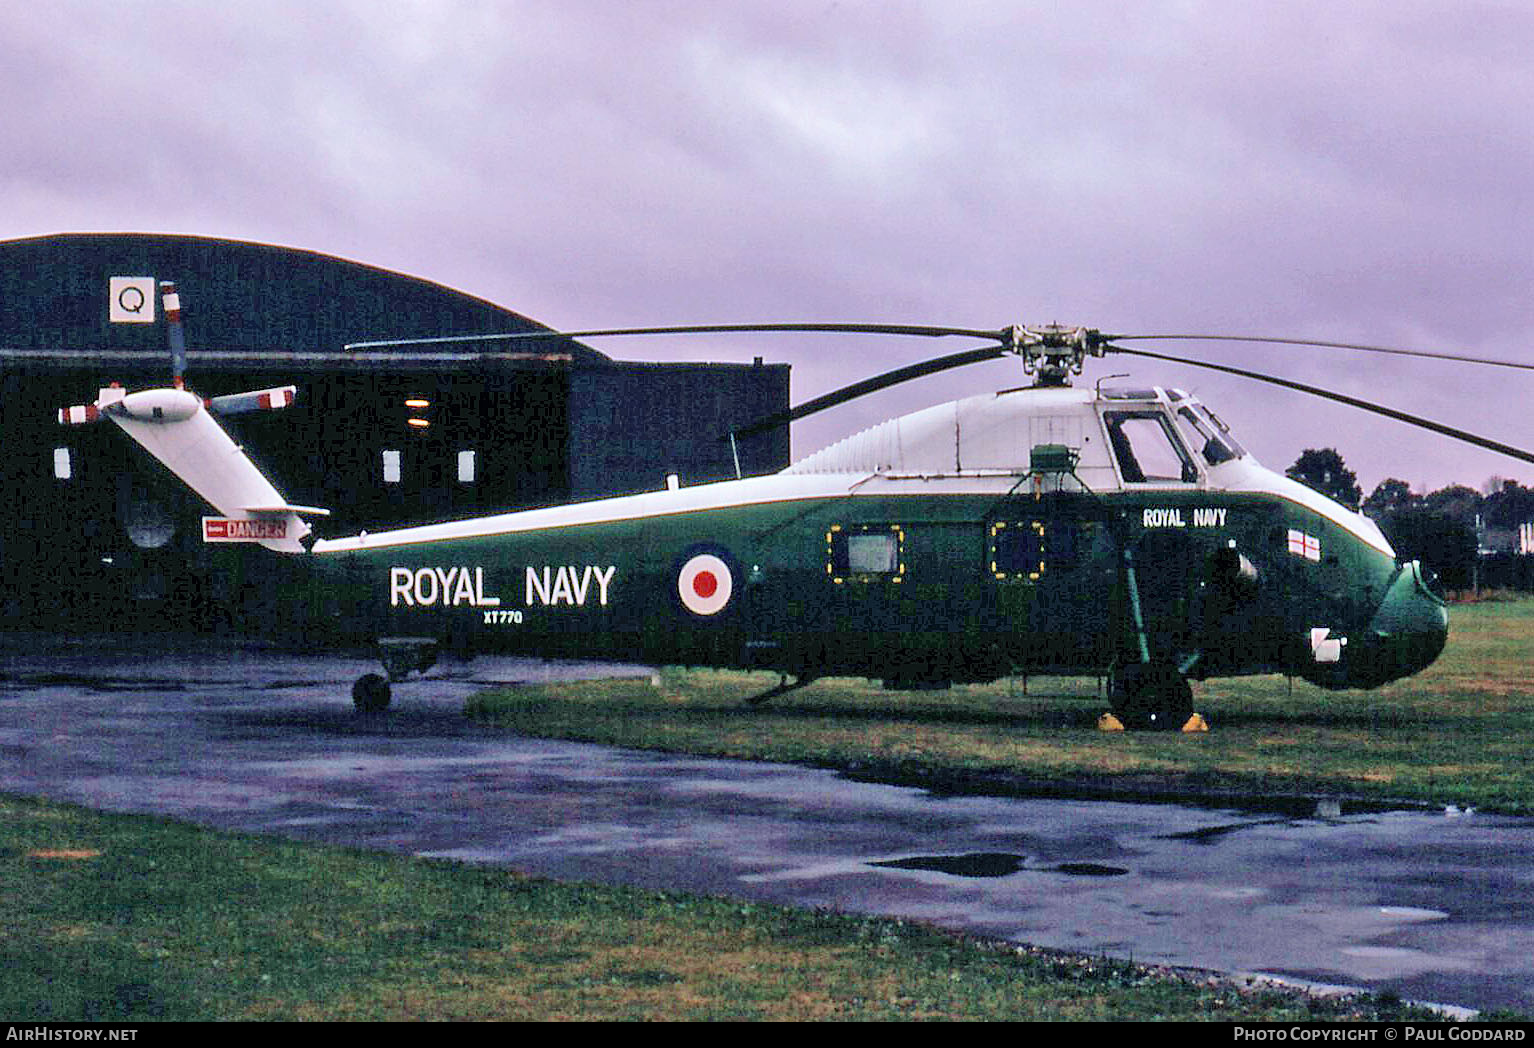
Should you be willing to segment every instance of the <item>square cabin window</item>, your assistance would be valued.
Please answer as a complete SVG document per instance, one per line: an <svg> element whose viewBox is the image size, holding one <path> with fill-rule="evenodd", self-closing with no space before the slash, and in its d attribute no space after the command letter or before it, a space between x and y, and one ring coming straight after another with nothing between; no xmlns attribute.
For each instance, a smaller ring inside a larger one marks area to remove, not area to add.
<svg viewBox="0 0 1534 1048"><path fill-rule="evenodd" d="M1069 571L1077 567L1091 540L1090 525L1076 520L997 521L990 528L989 565L992 575L999 580L1025 578L1036 581L1047 573Z"/></svg>
<svg viewBox="0 0 1534 1048"><path fill-rule="evenodd" d="M902 558L904 533L898 525L884 526L835 526L827 534L827 574L834 582L887 580L899 582L905 570Z"/></svg>
<svg viewBox="0 0 1534 1048"><path fill-rule="evenodd" d="M990 570L997 579L1020 578L1039 579L1046 565L1045 542L1045 525L1041 522L998 522L991 527Z"/></svg>

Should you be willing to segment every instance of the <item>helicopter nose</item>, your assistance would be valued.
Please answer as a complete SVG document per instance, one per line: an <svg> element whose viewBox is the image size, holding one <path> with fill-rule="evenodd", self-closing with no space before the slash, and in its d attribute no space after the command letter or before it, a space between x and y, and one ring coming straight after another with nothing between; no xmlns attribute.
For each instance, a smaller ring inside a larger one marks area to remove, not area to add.
<svg viewBox="0 0 1534 1048"><path fill-rule="evenodd" d="M1350 652L1349 678L1353 686L1370 687L1413 674L1429 666L1444 649L1448 632L1446 603L1429 588L1419 561L1412 561L1399 567L1369 625L1361 650Z"/></svg>

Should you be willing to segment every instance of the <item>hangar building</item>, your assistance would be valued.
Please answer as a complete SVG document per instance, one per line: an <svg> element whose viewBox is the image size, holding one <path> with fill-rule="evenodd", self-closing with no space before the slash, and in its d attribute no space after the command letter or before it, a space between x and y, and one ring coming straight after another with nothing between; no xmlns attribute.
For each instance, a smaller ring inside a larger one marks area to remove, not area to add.
<svg viewBox="0 0 1534 1048"><path fill-rule="evenodd" d="M268 604L283 575L254 547L208 547L200 542L201 502L113 425L59 426L58 408L95 401L98 388L114 380L131 389L168 383L170 362L165 323L114 322L109 291L114 276L174 281L180 294L188 353L187 384L203 397L296 383L300 395L291 408L225 420L225 425L293 503L330 508L316 532L335 535L661 488L673 472L686 484L731 478L737 471L728 435L733 428L788 407L787 364L623 363L571 339L453 342L346 351L347 343L549 330L513 311L424 280L302 250L202 237L139 234L62 234L0 243L1 480L9 496L0 526L0 607L6 628L65 630L214 628ZM789 459L787 428L739 442L742 475L780 470Z"/></svg>

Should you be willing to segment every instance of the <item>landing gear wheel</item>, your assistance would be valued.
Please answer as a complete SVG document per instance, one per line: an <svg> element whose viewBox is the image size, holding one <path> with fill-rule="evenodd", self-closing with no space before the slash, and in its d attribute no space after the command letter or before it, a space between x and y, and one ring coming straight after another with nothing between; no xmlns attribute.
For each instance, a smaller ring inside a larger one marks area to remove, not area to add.
<svg viewBox="0 0 1534 1048"><path fill-rule="evenodd" d="M391 698L390 682L381 675L369 673L359 678L353 686L352 693L355 710L360 713L382 712L388 708Z"/></svg>
<svg viewBox="0 0 1534 1048"><path fill-rule="evenodd" d="M1115 671L1110 692L1110 704L1116 717L1130 730L1179 730L1193 714L1192 688L1180 670L1169 661L1127 664Z"/></svg>

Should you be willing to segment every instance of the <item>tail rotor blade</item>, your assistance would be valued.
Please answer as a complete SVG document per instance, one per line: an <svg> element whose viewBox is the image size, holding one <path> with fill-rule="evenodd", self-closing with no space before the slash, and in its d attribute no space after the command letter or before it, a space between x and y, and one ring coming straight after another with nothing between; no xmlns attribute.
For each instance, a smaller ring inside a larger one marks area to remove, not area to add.
<svg viewBox="0 0 1534 1048"><path fill-rule="evenodd" d="M93 404L71 406L60 409L58 415L59 425L72 425L89 424L99 421L103 416L97 405Z"/></svg>
<svg viewBox="0 0 1534 1048"><path fill-rule="evenodd" d="M261 411L277 410L290 406L296 398L297 386L289 385L256 391L214 397L206 401L206 408L213 414L227 417Z"/></svg>
<svg viewBox="0 0 1534 1048"><path fill-rule="evenodd" d="M159 285L162 297L162 302L167 324L167 334L172 363L172 375L174 388L180 389L184 387L184 378L186 370L186 352L184 332L182 327L180 299L175 283L170 281L162 281Z"/></svg>

